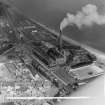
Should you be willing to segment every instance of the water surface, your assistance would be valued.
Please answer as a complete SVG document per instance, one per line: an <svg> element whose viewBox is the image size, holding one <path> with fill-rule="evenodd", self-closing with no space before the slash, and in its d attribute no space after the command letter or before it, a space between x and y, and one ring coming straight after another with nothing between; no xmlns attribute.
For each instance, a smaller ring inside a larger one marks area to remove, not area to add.
<svg viewBox="0 0 105 105"><path fill-rule="evenodd" d="M105 1L103 0L7 0L10 1L12 5L16 6L18 8L26 15L41 22L42 23L58 31L59 30L59 26L60 22L65 16L67 12L73 13L75 14L79 9L80 11L81 7L89 3L91 3L97 5L99 8L99 12L101 13L105 13L104 11L105 9ZM71 38L76 40L82 43L84 43L93 47L100 50L105 52L105 25L101 26L93 25L95 26L89 27L84 27L83 29L79 30L77 27L73 26L74 27L68 27L66 30L65 28L64 34Z"/></svg>

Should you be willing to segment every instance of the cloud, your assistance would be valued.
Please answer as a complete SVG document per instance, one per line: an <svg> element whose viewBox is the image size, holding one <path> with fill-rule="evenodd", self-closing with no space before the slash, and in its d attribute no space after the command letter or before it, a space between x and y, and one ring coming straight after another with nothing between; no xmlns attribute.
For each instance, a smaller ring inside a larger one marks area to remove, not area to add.
<svg viewBox="0 0 105 105"><path fill-rule="evenodd" d="M77 12L77 14L75 15L68 13L67 14L67 15L63 20L60 25L60 29L62 30L66 27L70 25L76 24L75 25L79 28L83 28L81 27L85 25L86 26L92 26L94 24L100 25L104 25L105 23L105 14L102 15L98 13L98 9L96 5L90 4L85 5L87 6L82 7L82 10Z"/></svg>

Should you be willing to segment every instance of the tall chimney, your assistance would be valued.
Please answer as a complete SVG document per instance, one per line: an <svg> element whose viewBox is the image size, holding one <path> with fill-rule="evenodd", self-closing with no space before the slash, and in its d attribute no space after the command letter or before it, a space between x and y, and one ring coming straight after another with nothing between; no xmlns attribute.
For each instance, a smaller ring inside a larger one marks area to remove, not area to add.
<svg viewBox="0 0 105 105"><path fill-rule="evenodd" d="M62 49L62 30L60 29L58 40L58 50L61 51Z"/></svg>

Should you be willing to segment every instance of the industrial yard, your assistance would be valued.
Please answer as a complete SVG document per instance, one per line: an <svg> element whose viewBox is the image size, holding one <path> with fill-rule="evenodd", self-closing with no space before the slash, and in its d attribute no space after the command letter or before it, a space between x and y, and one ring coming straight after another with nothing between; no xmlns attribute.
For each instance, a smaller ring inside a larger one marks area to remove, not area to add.
<svg viewBox="0 0 105 105"><path fill-rule="evenodd" d="M98 55L91 51L86 48L83 47L79 44L75 44L64 39L62 33L56 33L52 31L48 28L40 23L28 18L21 14L21 13L10 6L4 3L0 2L0 95L6 98L7 97L11 98L20 97L65 97L65 96L69 97L72 92L76 90L80 87L82 83L87 83L88 80L92 78L96 77L104 73L103 67L105 66L104 64L104 60L101 59ZM50 100L49 103L54 103L55 100ZM16 105L20 104L17 101Z"/></svg>

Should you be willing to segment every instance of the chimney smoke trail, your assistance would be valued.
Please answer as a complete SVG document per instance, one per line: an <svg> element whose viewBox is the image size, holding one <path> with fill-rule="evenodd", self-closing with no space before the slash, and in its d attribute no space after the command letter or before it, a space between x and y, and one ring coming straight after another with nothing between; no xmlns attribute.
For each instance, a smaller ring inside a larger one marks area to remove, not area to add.
<svg viewBox="0 0 105 105"><path fill-rule="evenodd" d="M99 14L97 6L92 4L87 4L86 6L82 7L82 10L77 12L77 14L75 15L68 13L67 14L67 15L62 21L60 25L60 30L62 30L68 26L71 25L75 25L80 29L84 26L88 26L89 27L93 25L94 24L100 25L104 25L105 23L105 14L101 15L102 14Z"/></svg>

